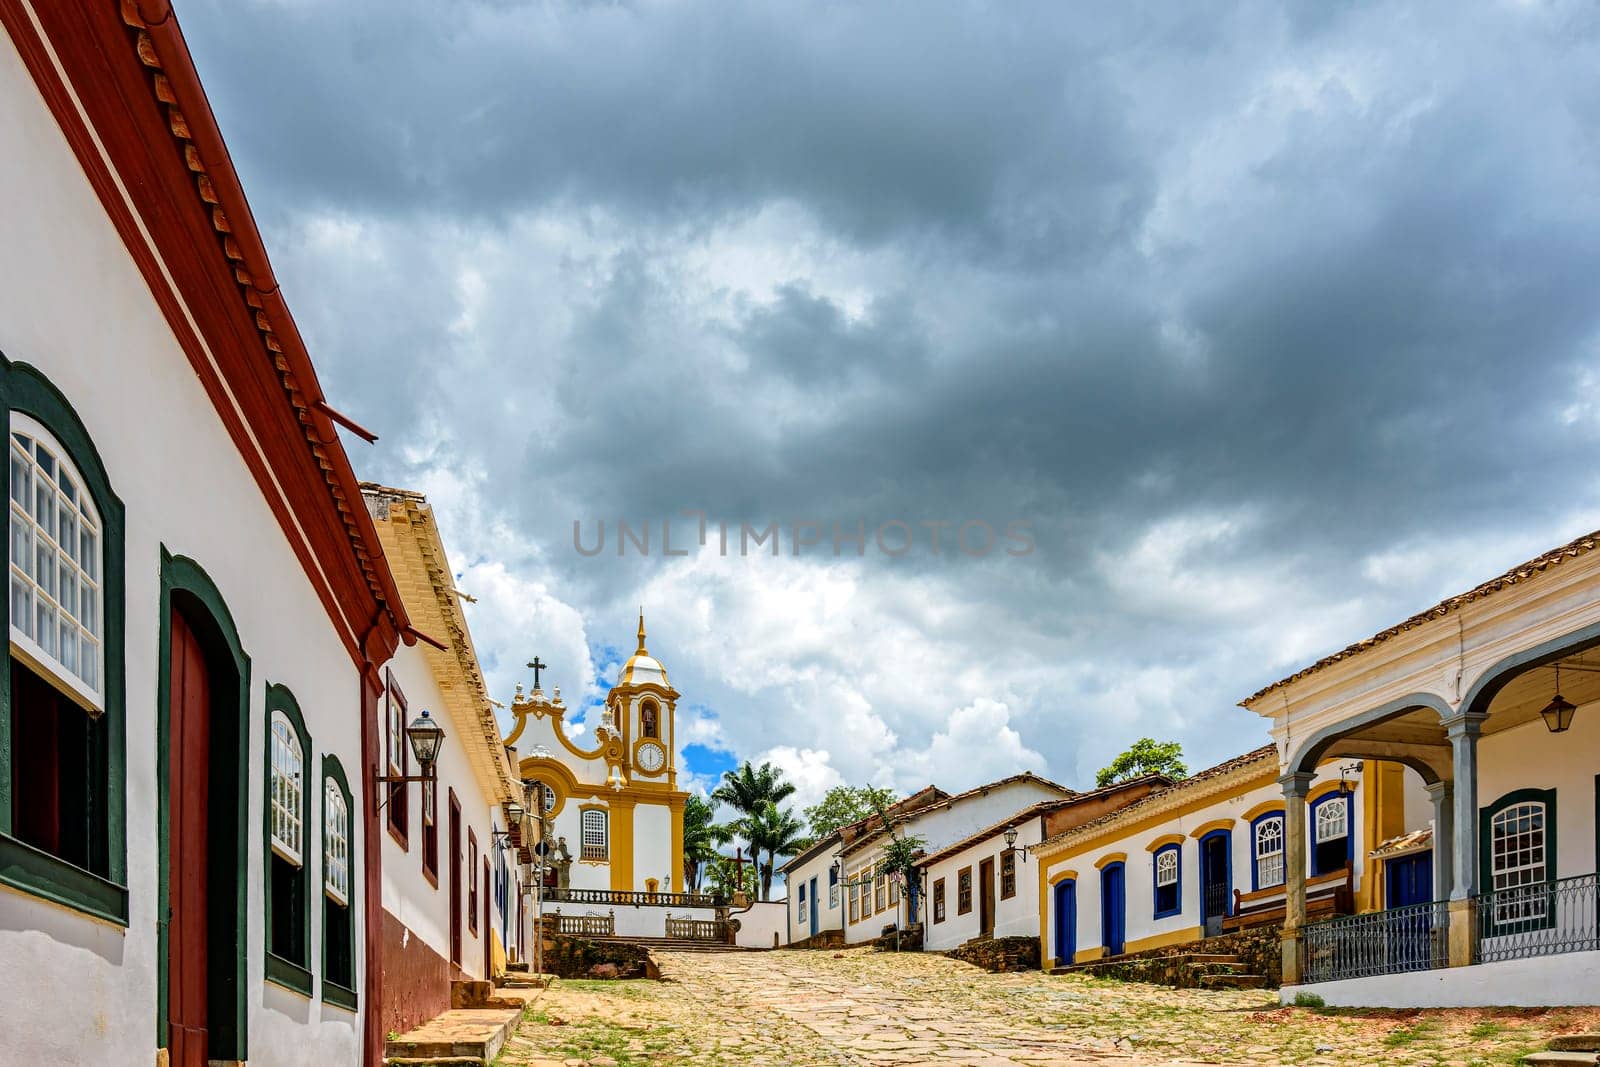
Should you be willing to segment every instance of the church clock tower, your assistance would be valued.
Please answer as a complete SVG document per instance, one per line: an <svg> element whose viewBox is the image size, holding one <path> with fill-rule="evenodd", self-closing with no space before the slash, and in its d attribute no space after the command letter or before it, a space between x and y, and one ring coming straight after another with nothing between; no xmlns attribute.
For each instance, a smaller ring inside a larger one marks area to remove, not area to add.
<svg viewBox="0 0 1600 1067"><path fill-rule="evenodd" d="M624 665L607 700L607 717L622 740L622 773L635 781L660 783L669 789L676 789L675 744L675 705L679 694L670 684L664 665L647 651L644 618L640 612L637 649Z"/></svg>

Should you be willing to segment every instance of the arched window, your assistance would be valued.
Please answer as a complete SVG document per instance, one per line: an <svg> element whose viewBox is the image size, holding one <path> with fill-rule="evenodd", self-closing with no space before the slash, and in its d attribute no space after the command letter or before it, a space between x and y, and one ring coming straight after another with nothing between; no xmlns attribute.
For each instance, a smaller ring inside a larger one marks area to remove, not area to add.
<svg viewBox="0 0 1600 1067"><path fill-rule="evenodd" d="M1492 890L1494 902L1490 922L1496 933L1547 927L1553 923L1549 885L1554 879L1556 790L1522 789L1506 795L1484 810L1481 834L1484 848L1484 888Z"/></svg>
<svg viewBox="0 0 1600 1067"><path fill-rule="evenodd" d="M1254 888L1258 890L1283 885L1285 880L1284 833L1283 813L1277 812L1258 817L1252 824Z"/></svg>
<svg viewBox="0 0 1600 1067"><path fill-rule="evenodd" d="M0 691L0 827L0 882L125 926L127 922L125 810L123 512L89 434L64 397L32 368L0 359L0 401L7 418L8 594L2 602L9 636L8 684Z"/></svg>
<svg viewBox="0 0 1600 1067"><path fill-rule="evenodd" d="M1181 910L1181 847L1173 843L1160 849L1154 854L1154 917L1159 918L1179 914Z"/></svg>
<svg viewBox="0 0 1600 1067"><path fill-rule="evenodd" d="M1310 814L1312 830L1312 854L1311 872L1313 876L1329 873L1345 867L1351 860L1352 844L1349 832L1349 796L1337 791L1312 802Z"/></svg>
<svg viewBox="0 0 1600 1067"><path fill-rule="evenodd" d="M658 738L658 713L655 704L646 702L643 707L641 713L642 736L646 738Z"/></svg>
<svg viewBox="0 0 1600 1067"><path fill-rule="evenodd" d="M580 859L592 861L607 861L609 857L608 814L604 809L591 808L583 810L581 822L581 848Z"/></svg>
<svg viewBox="0 0 1600 1067"><path fill-rule="evenodd" d="M310 949L310 910L312 890L306 850L306 837L311 818L311 799L316 790L306 785L306 768L310 765L311 741L296 700L285 686L269 683L266 700L268 728L267 807L268 837L265 895L267 942L265 978L308 996L311 992Z"/></svg>
<svg viewBox="0 0 1600 1067"><path fill-rule="evenodd" d="M324 786L323 815L323 901L322 912L323 966L322 996L325 1002L352 1010L357 1007L354 941L354 898L356 882L352 874L352 803L347 780L337 757L323 756Z"/></svg>

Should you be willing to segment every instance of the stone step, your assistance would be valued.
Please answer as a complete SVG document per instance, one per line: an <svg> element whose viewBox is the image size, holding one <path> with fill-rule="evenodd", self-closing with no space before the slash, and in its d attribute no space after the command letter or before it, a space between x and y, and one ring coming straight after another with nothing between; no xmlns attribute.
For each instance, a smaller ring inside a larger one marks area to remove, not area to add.
<svg viewBox="0 0 1600 1067"><path fill-rule="evenodd" d="M1267 982L1266 976L1234 973L1203 974L1200 979L1202 985L1209 988L1260 989L1266 988Z"/></svg>
<svg viewBox="0 0 1600 1067"><path fill-rule="evenodd" d="M1600 1062L1600 1056L1591 1051L1545 1051L1531 1054L1521 1059L1521 1063L1538 1067L1553 1067L1559 1065L1585 1065L1592 1067Z"/></svg>
<svg viewBox="0 0 1600 1067"><path fill-rule="evenodd" d="M1600 1033L1591 1032L1555 1036L1547 1042L1547 1049L1551 1051L1586 1052L1593 1052L1600 1053Z"/></svg>
<svg viewBox="0 0 1600 1067"><path fill-rule="evenodd" d="M409 1064L444 1064L486 1067L491 1065L523 1016L520 1008L487 1008L453 1009L386 1043L386 1063L394 1067Z"/></svg>

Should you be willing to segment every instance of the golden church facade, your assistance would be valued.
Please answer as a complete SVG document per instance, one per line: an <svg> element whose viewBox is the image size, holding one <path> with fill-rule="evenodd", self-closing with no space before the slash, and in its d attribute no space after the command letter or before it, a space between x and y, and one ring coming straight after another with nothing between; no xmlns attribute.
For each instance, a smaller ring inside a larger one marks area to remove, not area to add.
<svg viewBox="0 0 1600 1067"><path fill-rule="evenodd" d="M672 687L664 665L647 651L644 619L640 615L637 649L620 670L592 738L573 739L559 687L547 698L536 677L531 693L519 687L510 710L516 723L506 740L523 781L532 784L551 861L544 880L549 889L653 893L680 892L683 879L683 816L688 794L677 787L675 716L679 693Z"/></svg>

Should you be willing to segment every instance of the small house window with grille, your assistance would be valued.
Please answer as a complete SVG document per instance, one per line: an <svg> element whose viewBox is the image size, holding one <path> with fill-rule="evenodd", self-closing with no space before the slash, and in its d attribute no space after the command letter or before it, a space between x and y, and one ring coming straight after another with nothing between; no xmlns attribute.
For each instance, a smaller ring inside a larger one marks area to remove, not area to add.
<svg viewBox="0 0 1600 1067"><path fill-rule="evenodd" d="M958 914L968 914L972 909L972 867L961 868L958 874Z"/></svg>
<svg viewBox="0 0 1600 1067"><path fill-rule="evenodd" d="M1284 845L1284 822L1281 813L1261 818L1255 823L1254 845L1256 888L1268 888L1284 884L1285 878Z"/></svg>
<svg viewBox="0 0 1600 1067"><path fill-rule="evenodd" d="M933 923L939 923L944 922L946 913L945 878L935 880L933 887Z"/></svg>
<svg viewBox="0 0 1600 1067"><path fill-rule="evenodd" d="M1000 899L1010 899L1016 895L1016 853L1008 850L1002 853L1000 863Z"/></svg>
<svg viewBox="0 0 1600 1067"><path fill-rule="evenodd" d="M1178 845L1169 845L1156 852L1154 859L1154 917L1159 918L1178 914L1181 910L1180 891L1180 849Z"/></svg>
<svg viewBox="0 0 1600 1067"><path fill-rule="evenodd" d="M581 829L581 859L592 861L607 861L609 857L608 816L606 811L598 809L589 809L582 812Z"/></svg>

